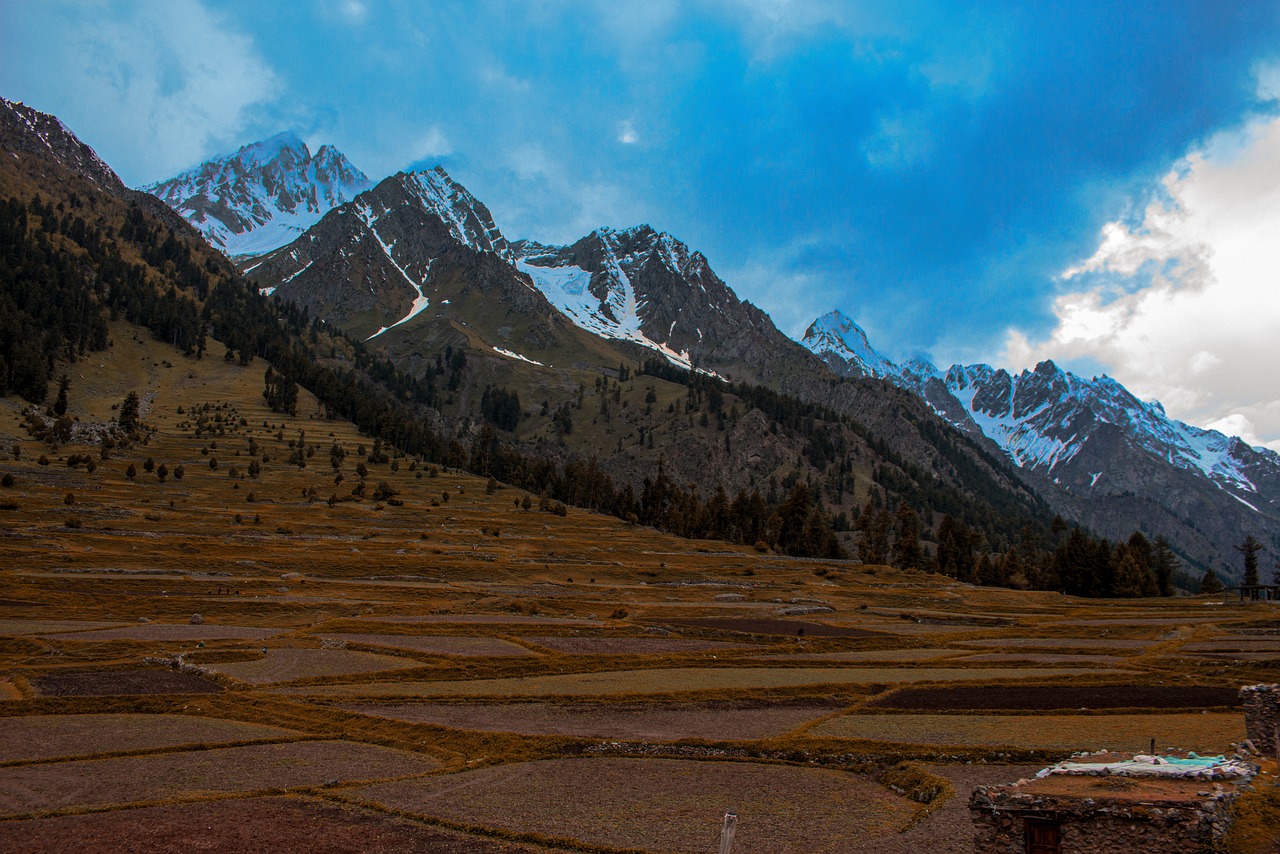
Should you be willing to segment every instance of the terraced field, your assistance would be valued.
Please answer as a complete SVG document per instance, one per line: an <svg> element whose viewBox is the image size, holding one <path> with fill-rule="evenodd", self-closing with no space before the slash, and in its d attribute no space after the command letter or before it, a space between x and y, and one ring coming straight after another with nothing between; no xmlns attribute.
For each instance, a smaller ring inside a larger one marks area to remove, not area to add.
<svg viewBox="0 0 1280 854"><path fill-rule="evenodd" d="M1280 678L1273 606L1198 599L1082 601L1052 593L980 589L928 574L801 559L682 539L571 508L565 517L523 506L523 493L403 457L372 461L372 443L345 423L327 420L304 391L296 419L267 411L261 397L263 364L242 368L215 353L167 368L147 340L117 326L102 369L72 395L76 418L107 419L126 389L108 363L148 361L147 444L126 448L39 445L25 435L11 399L0 405L0 475L11 475L0 520L0 846L25 851L175 850L174 837L215 850L246 850L246 838L283 852L331 847L375 851L714 851L725 811L739 814L734 851L949 851L968 826L959 805L977 783L1010 781L1076 750L1161 744L1212 753L1243 738L1237 687ZM905 759L923 763L954 797L927 807L879 783L882 771ZM397 503L350 495L358 461L396 492ZM66 464L72 454L95 454L96 469ZM185 471L161 481L145 461Z"/></svg>

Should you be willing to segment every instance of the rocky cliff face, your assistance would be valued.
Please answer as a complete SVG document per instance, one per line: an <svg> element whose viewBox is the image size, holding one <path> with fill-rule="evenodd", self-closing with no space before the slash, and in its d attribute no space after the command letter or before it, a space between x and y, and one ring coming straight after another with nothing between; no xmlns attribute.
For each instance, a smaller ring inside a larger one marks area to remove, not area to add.
<svg viewBox="0 0 1280 854"><path fill-rule="evenodd" d="M542 351L556 347L569 324L514 266L511 249L486 207L439 168L427 172L397 173L328 214L298 240L248 265L245 272L267 292L304 306L314 315L361 337L386 343L419 333L436 320L477 331L494 347L526 346Z"/></svg>
<svg viewBox="0 0 1280 854"><path fill-rule="evenodd" d="M696 368L736 380L762 381L774 373L776 360L789 358L803 364L812 359L780 332L764 312L739 298L712 270L705 257L670 235L643 225L621 230L600 228L570 246L549 246L522 240L513 245L519 269L529 275L549 301L580 327L602 337L635 343L658 353L679 366Z"/></svg>
<svg viewBox="0 0 1280 854"><path fill-rule="evenodd" d="M56 117L35 110L19 102L13 102L0 98L0 141L6 151L20 159L24 157L49 158L113 195L122 195L127 189L114 171L106 165L92 148L81 141Z"/></svg>
<svg viewBox="0 0 1280 854"><path fill-rule="evenodd" d="M330 210L345 203L370 186L369 180L334 147L325 144L313 156L305 143L289 131L240 148L235 154L216 158L168 180L141 188L166 202L203 233L209 242L232 257L260 255L292 241Z"/></svg>

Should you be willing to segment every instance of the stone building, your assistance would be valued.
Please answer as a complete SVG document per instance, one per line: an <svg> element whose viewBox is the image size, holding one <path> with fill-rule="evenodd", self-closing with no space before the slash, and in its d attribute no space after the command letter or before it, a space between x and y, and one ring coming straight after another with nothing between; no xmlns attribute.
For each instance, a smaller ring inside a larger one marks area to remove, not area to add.
<svg viewBox="0 0 1280 854"><path fill-rule="evenodd" d="M1240 695L1245 710L1246 728L1248 736L1256 751L1263 755L1278 758L1277 752L1280 748L1280 684L1260 684L1241 688Z"/></svg>
<svg viewBox="0 0 1280 854"><path fill-rule="evenodd" d="M1139 756L1103 753L1082 756L1041 771L1035 779L999 786L977 787L969 803L975 830L975 853L984 854L1178 854L1206 850L1224 835L1228 827L1227 809L1256 771L1256 765L1222 757Z"/></svg>

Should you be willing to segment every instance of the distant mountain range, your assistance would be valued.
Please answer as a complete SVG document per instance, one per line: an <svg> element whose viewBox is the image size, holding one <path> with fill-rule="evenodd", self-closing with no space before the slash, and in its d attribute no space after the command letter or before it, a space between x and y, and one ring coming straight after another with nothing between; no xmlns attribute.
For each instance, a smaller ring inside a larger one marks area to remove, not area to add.
<svg viewBox="0 0 1280 854"><path fill-rule="evenodd" d="M338 152L325 145L313 159L296 135L282 134L149 187L230 255L248 256L241 265L265 291L307 307L312 315L379 342L410 363L422 344L471 337L500 357L544 367L604 359L612 346L636 359L646 351L679 366L737 381L757 382L851 413L889 435L899 432L904 399L871 395L865 385L835 383L836 378L884 381L923 402L937 417L1015 465L1050 506L1108 536L1123 536L1136 528L1169 538L1188 559L1233 574L1231 545L1252 533L1280 556L1280 455L1168 418L1158 403L1143 403L1108 376L1085 381L1048 361L1017 375L985 365L953 366L944 373L921 359L897 365L877 351L856 324L836 311L813 322L799 346L780 332L765 313L737 296L702 256L671 235L644 225L624 229L600 228L568 246L551 246L505 237L486 207L440 169L393 175L374 186ZM904 441L907 454L930 454L927 446Z"/></svg>
<svg viewBox="0 0 1280 854"><path fill-rule="evenodd" d="M836 310L814 321L801 342L841 375L879 377L919 395L943 418L959 429L992 441L1015 465L1048 481L1064 494L1065 503L1099 530L1110 530L1117 518L1130 527L1141 525L1167 536L1188 526L1209 538L1222 537L1237 543L1265 519L1274 521L1280 509L1280 453L1169 418L1159 402L1142 402L1109 376L1086 380L1045 361L1016 375L984 364L951 366L944 374L923 359L896 365L873 348L862 329Z"/></svg>

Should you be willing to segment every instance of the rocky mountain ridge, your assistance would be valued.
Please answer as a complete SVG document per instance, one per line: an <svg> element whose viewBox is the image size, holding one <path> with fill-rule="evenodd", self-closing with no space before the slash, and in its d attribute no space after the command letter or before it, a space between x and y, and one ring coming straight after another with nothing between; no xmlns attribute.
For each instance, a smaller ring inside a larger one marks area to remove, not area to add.
<svg viewBox="0 0 1280 854"><path fill-rule="evenodd" d="M141 188L164 201L204 234L210 243L232 257L260 255L292 241L330 210L348 202L371 185L370 180L333 146L323 145L313 156L306 144L292 132L283 132L267 139L241 147L236 153L214 158L172 178Z"/></svg>
<svg viewBox="0 0 1280 854"><path fill-rule="evenodd" d="M992 441L1017 467L1037 475L1062 494L1058 502L1103 531L1143 524L1158 528L1181 524L1204 533L1198 559L1232 564L1222 545L1210 549L1209 540L1235 543L1251 532L1280 555L1280 454L1169 418L1158 402L1142 402L1111 377L1081 378L1048 361L1016 374L984 364L954 365L944 373L922 359L896 365L873 348L860 327L838 312L831 312L811 324L801 342L843 375L879 377L921 396L938 414L959 429ZM1142 511L1117 511L1124 499L1132 499Z"/></svg>

